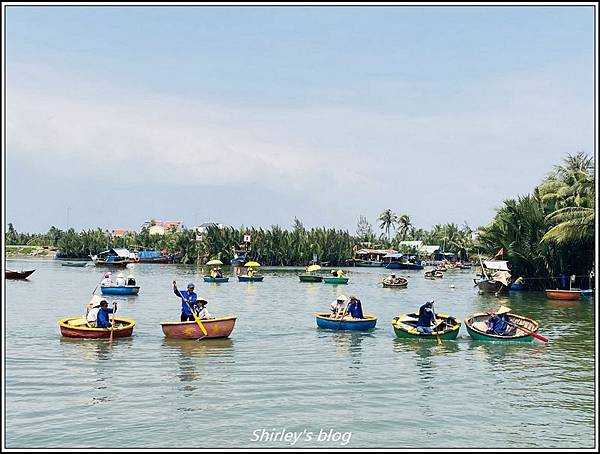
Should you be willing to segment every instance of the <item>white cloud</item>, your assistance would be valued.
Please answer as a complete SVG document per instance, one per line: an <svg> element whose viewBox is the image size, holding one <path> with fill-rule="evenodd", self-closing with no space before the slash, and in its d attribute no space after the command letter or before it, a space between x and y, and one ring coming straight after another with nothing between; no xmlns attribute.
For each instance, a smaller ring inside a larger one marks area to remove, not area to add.
<svg viewBox="0 0 600 454"><path fill-rule="evenodd" d="M123 86L118 94L95 81L65 83L55 72L50 81L38 76L34 84L25 82L33 74L46 74L45 69L32 67L13 71L7 81L7 150L33 162L43 162L45 170L66 175L80 171L116 183L125 176L131 181L152 183L150 176L187 185L258 185L274 190L303 194L314 199L329 197L340 200L357 216L370 210L380 211L388 207L411 214L421 225L445 220L431 217L432 208L424 203L439 202L440 217L456 215L455 223L471 219L468 213L486 207L485 220L503 198L531 190L541 177L568 152L591 148L593 141L593 101L584 95L592 92L590 68L587 61L507 75L462 88L438 98L439 90L432 97L426 84L393 83L395 93L404 92L406 103L380 110L368 102L337 107L325 104L301 108L251 108L177 96L128 94ZM487 189L498 190L497 194L480 194ZM473 192L478 192L479 201L473 202Z"/></svg>

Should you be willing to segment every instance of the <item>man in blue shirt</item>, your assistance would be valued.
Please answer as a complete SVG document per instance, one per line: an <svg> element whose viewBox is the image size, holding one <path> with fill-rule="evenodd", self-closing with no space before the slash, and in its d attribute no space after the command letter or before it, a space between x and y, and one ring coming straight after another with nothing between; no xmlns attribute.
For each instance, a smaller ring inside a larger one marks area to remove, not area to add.
<svg viewBox="0 0 600 454"><path fill-rule="evenodd" d="M196 305L197 295L194 291L195 286L193 283L189 283L187 287L187 291L179 291L176 285L176 281L173 281L173 287L175 295L182 299L181 316L180 320L183 322L186 321L193 321L195 320L192 313L192 308Z"/></svg>
<svg viewBox="0 0 600 454"><path fill-rule="evenodd" d="M97 313L96 328L111 328L112 324L109 318L109 314L116 312L117 308L117 303L113 301L113 308L109 309L108 304L106 300L102 300L100 303L100 308Z"/></svg>
<svg viewBox="0 0 600 454"><path fill-rule="evenodd" d="M436 321L435 315L433 311L433 301L426 303L420 307L419 311L419 315L416 328L418 332L431 334L435 325Z"/></svg>
<svg viewBox="0 0 600 454"><path fill-rule="evenodd" d="M346 309L346 311L350 314L352 318L359 319L364 319L361 302L355 296L351 296L350 301Z"/></svg>
<svg viewBox="0 0 600 454"><path fill-rule="evenodd" d="M508 314L511 310L503 305L496 313L492 313L490 318L487 323L488 328L487 333L493 334L501 336L505 336L509 335L510 323L510 318Z"/></svg>

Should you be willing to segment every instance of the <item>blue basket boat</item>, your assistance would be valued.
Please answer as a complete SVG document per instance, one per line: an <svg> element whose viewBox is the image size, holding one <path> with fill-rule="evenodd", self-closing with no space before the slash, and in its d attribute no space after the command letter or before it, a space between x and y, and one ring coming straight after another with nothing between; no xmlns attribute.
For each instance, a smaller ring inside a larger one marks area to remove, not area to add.
<svg viewBox="0 0 600 454"><path fill-rule="evenodd" d="M140 289L140 286L106 286L100 285L102 295L137 295Z"/></svg>
<svg viewBox="0 0 600 454"><path fill-rule="evenodd" d="M329 317L330 313L315 313L318 328L338 330L366 331L372 329L376 326L377 318L376 316L368 314L364 314L365 319L333 319Z"/></svg>

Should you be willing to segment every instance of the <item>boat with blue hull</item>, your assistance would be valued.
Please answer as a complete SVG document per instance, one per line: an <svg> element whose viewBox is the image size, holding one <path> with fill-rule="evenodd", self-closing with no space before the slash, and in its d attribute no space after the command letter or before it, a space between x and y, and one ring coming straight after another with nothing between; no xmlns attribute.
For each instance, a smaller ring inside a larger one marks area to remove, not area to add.
<svg viewBox="0 0 600 454"><path fill-rule="evenodd" d="M364 314L365 319L355 319L346 317L343 319L334 319L329 317L331 313L315 313L317 327L326 329L339 330L366 331L375 328L377 320L376 316L368 314Z"/></svg>
<svg viewBox="0 0 600 454"><path fill-rule="evenodd" d="M229 281L229 277L218 277L204 276L203 278L204 282L211 283L225 283Z"/></svg>
<svg viewBox="0 0 600 454"><path fill-rule="evenodd" d="M264 276L255 276L239 275L238 278L239 282L262 282L264 278Z"/></svg>
<svg viewBox="0 0 600 454"><path fill-rule="evenodd" d="M127 286L129 285L121 286L108 286L101 285L100 288L102 294L107 295L138 295L140 288L140 286Z"/></svg>

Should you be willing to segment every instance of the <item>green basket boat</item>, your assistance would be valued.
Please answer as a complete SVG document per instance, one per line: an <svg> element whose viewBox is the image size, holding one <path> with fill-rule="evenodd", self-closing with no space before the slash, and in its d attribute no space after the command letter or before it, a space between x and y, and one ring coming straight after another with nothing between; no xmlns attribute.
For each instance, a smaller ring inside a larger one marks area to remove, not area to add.
<svg viewBox="0 0 600 454"><path fill-rule="evenodd" d="M347 284L349 279L348 277L323 277L323 281L324 283L333 284Z"/></svg>
<svg viewBox="0 0 600 454"><path fill-rule="evenodd" d="M534 337L522 330L515 327L511 327L507 336L503 336L492 334L486 332L487 328L485 321L490 318L490 314L482 312L473 314L465 318L464 322L468 332L471 337L476 340L493 341L499 341L503 342L508 341L533 341ZM526 329L535 333L537 332L539 325L536 321L522 316L510 313L509 320L516 325L522 326Z"/></svg>
<svg viewBox="0 0 600 454"><path fill-rule="evenodd" d="M302 274L304 275L299 275L299 278L300 282L322 282L323 277L321 276L316 275L312 274Z"/></svg>
<svg viewBox="0 0 600 454"><path fill-rule="evenodd" d="M457 338L461 324L460 320L446 314L436 313L436 318L442 320L434 333L419 333L416 328L418 319L418 314L412 313L410 314L402 314L392 319L392 325L397 337L402 338L435 340L439 339L446 340L453 340Z"/></svg>

